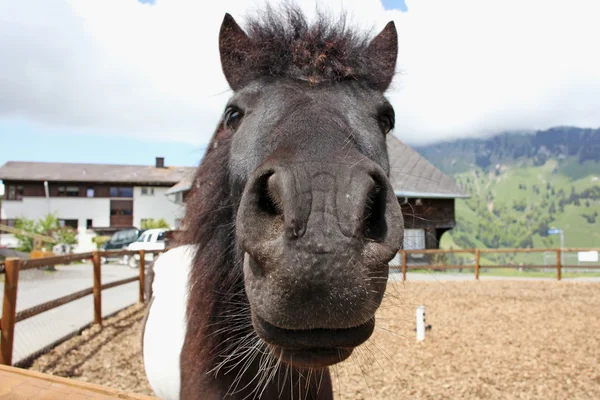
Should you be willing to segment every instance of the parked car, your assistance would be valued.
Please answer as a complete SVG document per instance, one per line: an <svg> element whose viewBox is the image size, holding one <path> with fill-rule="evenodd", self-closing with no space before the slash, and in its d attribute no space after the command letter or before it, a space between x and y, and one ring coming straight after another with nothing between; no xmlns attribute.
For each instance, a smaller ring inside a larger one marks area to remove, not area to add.
<svg viewBox="0 0 600 400"><path fill-rule="evenodd" d="M158 250L165 250L166 245L165 240L165 233L168 229L150 229L143 232L136 241L127 246L127 250L143 250L147 251ZM139 253L129 259L129 266L133 268L137 267L139 260ZM145 260L154 260L154 255L150 254L146 254Z"/></svg>
<svg viewBox="0 0 600 400"><path fill-rule="evenodd" d="M134 228L130 229L127 229L115 232L112 236L111 239L104 244L101 249L104 250L118 250L127 249L129 245L139 239L139 238L145 231L145 230ZM128 263L130 256L123 256L121 257L116 257L116 259L121 259L124 264ZM102 262L104 263L108 261L108 259L102 256ZM111 256L110 259L114 259Z"/></svg>

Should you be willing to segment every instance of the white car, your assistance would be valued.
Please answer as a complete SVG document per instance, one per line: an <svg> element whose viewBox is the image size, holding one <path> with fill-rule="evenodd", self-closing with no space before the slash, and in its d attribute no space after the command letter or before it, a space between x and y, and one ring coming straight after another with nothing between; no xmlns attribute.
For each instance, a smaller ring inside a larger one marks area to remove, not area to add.
<svg viewBox="0 0 600 400"><path fill-rule="evenodd" d="M164 236L167 229L150 229L143 232L137 240L128 245L127 250L143 250L147 251L160 250L165 250L165 243ZM134 268L137 267L139 259L139 253L130 258L128 263L130 267ZM153 260L155 256L150 254L146 254L145 259L147 261Z"/></svg>

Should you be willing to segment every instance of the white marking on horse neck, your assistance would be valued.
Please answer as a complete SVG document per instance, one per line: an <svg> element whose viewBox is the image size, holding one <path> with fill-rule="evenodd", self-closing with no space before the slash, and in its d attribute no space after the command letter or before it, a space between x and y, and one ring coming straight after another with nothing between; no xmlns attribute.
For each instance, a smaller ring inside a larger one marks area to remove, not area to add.
<svg viewBox="0 0 600 400"><path fill-rule="evenodd" d="M164 253L154 262L153 300L147 319L144 334L144 346L143 350L144 364L147 378L156 396L166 400L179 400L181 383L180 356L186 333L186 311L188 295L188 281L193 262L194 252L194 246L180 246Z"/></svg>

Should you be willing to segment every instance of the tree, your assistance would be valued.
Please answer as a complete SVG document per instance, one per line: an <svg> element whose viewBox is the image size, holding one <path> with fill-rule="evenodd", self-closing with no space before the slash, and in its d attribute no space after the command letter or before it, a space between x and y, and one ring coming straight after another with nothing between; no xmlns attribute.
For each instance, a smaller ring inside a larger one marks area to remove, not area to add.
<svg viewBox="0 0 600 400"><path fill-rule="evenodd" d="M104 244L110 240L111 238L111 236L96 236L92 238L92 242L96 244L96 248L99 250L102 246Z"/></svg>
<svg viewBox="0 0 600 400"><path fill-rule="evenodd" d="M58 243L64 244L72 246L76 246L78 243L78 234L76 230L71 227L66 226L60 228L55 231L53 236L56 237Z"/></svg>
<svg viewBox="0 0 600 400"><path fill-rule="evenodd" d="M77 231L69 226L61 227L58 219L55 214L46 214L44 217L38 220L23 218L16 219L15 223L15 227L27 232L51 237L55 239L54 241L45 242L43 247L52 247L59 243L74 246L78 244ZM19 243L17 250L25 252L32 252L35 248L35 239L24 235L14 234Z"/></svg>
<svg viewBox="0 0 600 400"><path fill-rule="evenodd" d="M34 239L25 235L13 234L18 241L17 251L30 252L34 249ZM35 220L24 218L19 218L15 220L15 228L20 229L27 232L33 233L37 233L37 225Z"/></svg>
<svg viewBox="0 0 600 400"><path fill-rule="evenodd" d="M169 229L170 225L162 218L157 220L151 219L147 219L142 221L141 225L141 229L153 229L164 228Z"/></svg>
<svg viewBox="0 0 600 400"><path fill-rule="evenodd" d="M49 213L44 216L44 217L37 221L37 233L50 236L61 227L57 215Z"/></svg>

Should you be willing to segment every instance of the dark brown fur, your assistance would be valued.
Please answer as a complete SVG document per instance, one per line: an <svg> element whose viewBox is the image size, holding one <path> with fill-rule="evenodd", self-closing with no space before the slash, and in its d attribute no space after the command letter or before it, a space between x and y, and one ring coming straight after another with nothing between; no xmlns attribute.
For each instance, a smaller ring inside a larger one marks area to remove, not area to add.
<svg viewBox="0 0 600 400"><path fill-rule="evenodd" d="M187 202L187 211L184 223L185 231L179 240L179 244L193 244L197 250L190 279L187 332L181 358L181 399L221 399L230 393L237 375L242 373L239 393L232 397L257 395L251 383L260 366L258 358L250 363L249 375L244 376L240 368L231 367L231 375L224 374L227 368L217 372L211 371L221 360L219 355L231 353L234 345L242 345L243 338L252 333L248 300L245 292L242 266L243 252L236 243L235 222L241 194L231 185L229 163L233 132L225 128L222 120L219 124L196 174L192 191ZM228 30L225 40L219 43L226 76L234 91L258 79L289 79L307 81L312 85L334 84L345 81L358 81L371 88L382 91L389 85L392 78L389 71L394 69L396 40L395 34L371 46L365 37L346 28L343 21L333 24L323 17L318 18L315 24L309 26L300 12L292 7L286 7L280 14L271 9L260 19L250 19L247 32L250 39L246 46L240 46L240 41L248 40L235 22L226 18L222 29ZM288 378L288 371L284 366L274 379L277 384L268 386L261 398L278 398L281 390L283 398L332 398L331 383L327 369L313 373L299 368L290 368L293 379ZM390 23L384 32L392 32ZM250 384L249 388L241 389L245 384Z"/></svg>
<svg viewBox="0 0 600 400"><path fill-rule="evenodd" d="M365 34L348 29L344 17L334 23L323 14L319 14L316 21L310 26L299 9L292 7L285 7L278 11L269 7L260 16L249 19L247 32L252 44L243 47L241 52L235 40L221 44L221 50L230 57L244 60L239 64L244 69L231 72L240 79L239 85L261 77L284 77L308 81L312 84L331 84L346 80L354 80L361 81L377 89L386 89L390 83L389 75L385 72L395 65L396 57L391 57L397 46L397 39L381 41L386 47L378 48L369 48L370 40Z"/></svg>

